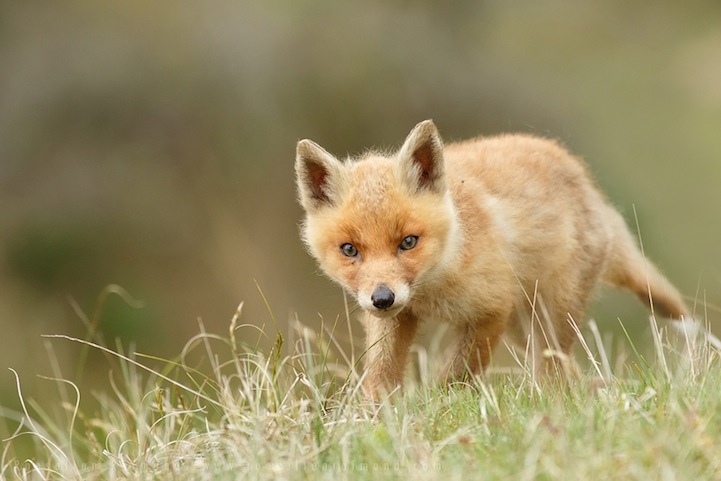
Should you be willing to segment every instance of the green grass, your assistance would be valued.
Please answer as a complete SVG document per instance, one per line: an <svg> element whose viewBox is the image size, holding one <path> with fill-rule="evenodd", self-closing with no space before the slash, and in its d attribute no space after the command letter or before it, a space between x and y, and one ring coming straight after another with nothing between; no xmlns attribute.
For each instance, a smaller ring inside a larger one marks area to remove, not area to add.
<svg viewBox="0 0 721 481"><path fill-rule="evenodd" d="M591 325L581 344L589 362L582 378L566 387L540 389L524 366L461 385L445 386L411 375L405 392L377 405L366 402L360 394L357 361L338 348L328 330L318 333L298 324L290 340L277 336L274 348L267 352L236 342L237 330L256 330L234 318L225 337L201 331L174 361L112 350L90 341L53 336L52 342L74 342L110 354L112 389L97 394L93 409L80 409L84 395L71 380L54 379L58 393L41 400L25 400L22 395L22 379L18 379L18 394L22 402L21 412L2 411L7 420L20 422L2 443L0 475L3 479L191 479L306 479L310 480L369 479L429 480L478 479L654 479L721 479L721 372L718 352L702 339L670 341L665 330L655 331L652 360L637 353L613 368ZM420 373L431 371L433 355L421 355ZM32 456L19 456L21 443L31 444Z"/></svg>

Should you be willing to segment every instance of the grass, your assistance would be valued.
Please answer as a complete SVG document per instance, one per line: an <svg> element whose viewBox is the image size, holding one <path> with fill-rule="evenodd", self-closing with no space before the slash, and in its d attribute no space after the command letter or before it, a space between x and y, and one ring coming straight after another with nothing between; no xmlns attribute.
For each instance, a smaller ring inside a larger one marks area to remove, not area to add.
<svg viewBox="0 0 721 481"><path fill-rule="evenodd" d="M651 360L637 352L613 367L592 323L580 342L589 361L581 379L564 388L540 389L524 365L462 385L444 386L412 375L405 392L377 405L366 402L360 394L358 361L333 344L336 337L326 330L317 333L297 323L291 340L278 336L270 353L236 342L237 331L258 329L240 323L240 311L224 337L206 332L202 326L177 359L167 360L111 349L97 342L52 335L52 342L72 342L110 355L111 390L95 394L97 409L83 410L81 400L86 394L56 372L57 395L41 401L23 399L21 378L17 382L22 412L2 411L7 420L17 420L17 428L3 440L0 462L0 478L24 480L67 479L156 479L161 480L286 479L290 480L389 479L435 480L440 479L653 479L721 479L721 374L718 351L703 339L677 339L676 343L652 321L655 344ZM419 349L420 374L433 371L433 356ZM17 444L31 442L33 456L18 456Z"/></svg>

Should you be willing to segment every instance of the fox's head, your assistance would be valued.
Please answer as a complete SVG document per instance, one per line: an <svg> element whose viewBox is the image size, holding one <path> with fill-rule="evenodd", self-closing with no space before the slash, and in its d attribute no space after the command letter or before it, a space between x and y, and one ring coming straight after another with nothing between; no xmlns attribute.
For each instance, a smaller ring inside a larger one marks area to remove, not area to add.
<svg viewBox="0 0 721 481"><path fill-rule="evenodd" d="M398 152L390 156L368 153L359 159L342 162L308 139L298 142L295 168L300 201L307 215L301 229L304 241L324 272L354 295L362 308L379 317L393 317L410 303L419 288L432 272L447 265L453 250L453 241L457 234L457 222L445 175L442 141L433 122L428 120L417 125L410 133Z"/></svg>

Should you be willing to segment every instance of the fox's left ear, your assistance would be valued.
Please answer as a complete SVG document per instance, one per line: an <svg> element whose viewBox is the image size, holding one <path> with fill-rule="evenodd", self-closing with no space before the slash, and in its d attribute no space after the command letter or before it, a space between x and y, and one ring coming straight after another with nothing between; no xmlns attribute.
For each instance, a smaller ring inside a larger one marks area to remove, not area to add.
<svg viewBox="0 0 721 481"><path fill-rule="evenodd" d="M343 164L315 142L305 139L297 143L295 169L298 192L300 203L306 211L312 212L324 206L332 206L339 196L344 177Z"/></svg>
<svg viewBox="0 0 721 481"><path fill-rule="evenodd" d="M426 120L415 126L406 139L398 154L398 159L402 166L408 182L419 190L430 190L434 192L442 193L446 190L443 150L443 144L437 129L432 120Z"/></svg>

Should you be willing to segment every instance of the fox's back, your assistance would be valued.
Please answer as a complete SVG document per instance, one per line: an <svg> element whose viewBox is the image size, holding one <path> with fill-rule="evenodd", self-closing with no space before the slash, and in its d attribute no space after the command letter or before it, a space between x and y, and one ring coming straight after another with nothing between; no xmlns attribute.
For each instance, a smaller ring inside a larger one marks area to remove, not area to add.
<svg viewBox="0 0 721 481"><path fill-rule="evenodd" d="M471 140L446 145L444 153L450 189L456 204L461 223L469 234L466 240L471 241L482 233L476 231L477 226L487 224L478 222L478 215L490 216L495 232L498 247L519 276L533 281L576 270L578 264L588 265L589 260L597 259L600 264L606 256L605 250L614 234L612 225L607 218L611 211L604 197L595 186L584 163L554 141L529 135L513 134ZM595 272L603 266L591 266Z"/></svg>
<svg viewBox="0 0 721 481"><path fill-rule="evenodd" d="M588 188L592 188L592 182L583 162L570 154L553 140L521 134L509 134L493 137L482 137L462 142L448 144L445 148L444 152L450 183L460 189L469 179L481 182L485 191L490 195L502 198L514 198L520 200L532 200L541 198L546 202L560 195L568 196L585 194Z"/></svg>

